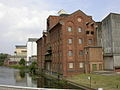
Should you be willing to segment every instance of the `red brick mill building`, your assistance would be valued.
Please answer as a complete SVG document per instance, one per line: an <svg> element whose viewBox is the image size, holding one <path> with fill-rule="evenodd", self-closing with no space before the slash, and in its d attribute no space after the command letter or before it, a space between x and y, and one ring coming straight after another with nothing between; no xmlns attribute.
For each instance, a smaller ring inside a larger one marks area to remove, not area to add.
<svg viewBox="0 0 120 90"><path fill-rule="evenodd" d="M102 49L101 47L97 47L96 30L97 26L95 22L92 18L92 17L87 15L83 12L79 10L71 14L67 14L62 10L58 13L61 15L57 16L49 16L47 20L47 31L43 32L43 36L37 41L38 53L37 51L38 64L39 70L46 73L54 75L69 76L82 73L89 73L98 70L102 70L103 68L103 60Z"/></svg>

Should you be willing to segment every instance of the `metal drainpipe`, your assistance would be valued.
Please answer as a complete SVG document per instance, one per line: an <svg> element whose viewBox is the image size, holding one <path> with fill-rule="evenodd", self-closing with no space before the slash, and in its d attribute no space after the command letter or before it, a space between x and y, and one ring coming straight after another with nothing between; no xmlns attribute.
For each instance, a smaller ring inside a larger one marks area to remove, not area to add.
<svg viewBox="0 0 120 90"><path fill-rule="evenodd" d="M85 49L85 61L84 65L86 67L84 67L86 75L88 73L87 68L87 49Z"/></svg>

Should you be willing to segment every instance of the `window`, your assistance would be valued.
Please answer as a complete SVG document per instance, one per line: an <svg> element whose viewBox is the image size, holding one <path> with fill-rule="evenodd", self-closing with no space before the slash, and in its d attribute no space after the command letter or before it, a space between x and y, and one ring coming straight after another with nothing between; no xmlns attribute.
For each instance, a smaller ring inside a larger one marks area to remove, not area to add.
<svg viewBox="0 0 120 90"><path fill-rule="evenodd" d="M91 34L94 35L94 31L91 31Z"/></svg>
<svg viewBox="0 0 120 90"><path fill-rule="evenodd" d="M89 34L89 31L86 31L86 34Z"/></svg>
<svg viewBox="0 0 120 90"><path fill-rule="evenodd" d="M99 64L99 70L102 70L102 64Z"/></svg>
<svg viewBox="0 0 120 90"><path fill-rule="evenodd" d="M79 26L78 31L78 32L82 32L82 30Z"/></svg>
<svg viewBox="0 0 120 90"><path fill-rule="evenodd" d="M81 38L78 40L80 45L81 44L83 43L83 40Z"/></svg>
<svg viewBox="0 0 120 90"><path fill-rule="evenodd" d="M83 54L83 50L80 50L79 55L82 56L83 56L84 52Z"/></svg>
<svg viewBox="0 0 120 90"><path fill-rule="evenodd" d="M73 63L69 63L69 68L73 68Z"/></svg>
<svg viewBox="0 0 120 90"><path fill-rule="evenodd" d="M83 63L79 63L79 68L83 68L84 66L84 64Z"/></svg>
<svg viewBox="0 0 120 90"><path fill-rule="evenodd" d="M68 32L72 32L72 27L68 27Z"/></svg>
<svg viewBox="0 0 120 90"><path fill-rule="evenodd" d="M68 44L72 44L72 39L68 39Z"/></svg>
<svg viewBox="0 0 120 90"><path fill-rule="evenodd" d="M89 39L88 42L88 44L92 44L93 40L91 39Z"/></svg>
<svg viewBox="0 0 120 90"><path fill-rule="evenodd" d="M83 20L80 18L77 19L79 23L80 22Z"/></svg>
<svg viewBox="0 0 120 90"><path fill-rule="evenodd" d="M72 56L73 54L72 50L69 50L68 52L68 56Z"/></svg>
<svg viewBox="0 0 120 90"><path fill-rule="evenodd" d="M96 71L97 69L97 64L92 64L92 71Z"/></svg>

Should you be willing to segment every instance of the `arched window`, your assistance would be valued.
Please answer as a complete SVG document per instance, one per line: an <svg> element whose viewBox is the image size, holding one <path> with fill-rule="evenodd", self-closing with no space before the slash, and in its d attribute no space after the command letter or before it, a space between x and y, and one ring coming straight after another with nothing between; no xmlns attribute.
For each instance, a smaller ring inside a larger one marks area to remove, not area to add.
<svg viewBox="0 0 120 90"><path fill-rule="evenodd" d="M68 32L72 32L72 27L69 27L67 28Z"/></svg>
<svg viewBox="0 0 120 90"><path fill-rule="evenodd" d="M80 56L83 56L84 52L83 54L83 50L80 50L79 53Z"/></svg>
<svg viewBox="0 0 120 90"><path fill-rule="evenodd" d="M73 54L72 50L69 50L68 52L68 56L73 56Z"/></svg>
<svg viewBox="0 0 120 90"><path fill-rule="evenodd" d="M88 44L92 44L93 42L92 38L91 40L90 38L88 41Z"/></svg>
<svg viewBox="0 0 120 90"><path fill-rule="evenodd" d="M83 43L83 39L81 38L78 39L79 44L82 44Z"/></svg>
<svg viewBox="0 0 120 90"><path fill-rule="evenodd" d="M82 28L80 26L78 29L78 32L82 32Z"/></svg>
<svg viewBox="0 0 120 90"><path fill-rule="evenodd" d="M70 39L72 38L68 39L68 44L72 44L72 39Z"/></svg>

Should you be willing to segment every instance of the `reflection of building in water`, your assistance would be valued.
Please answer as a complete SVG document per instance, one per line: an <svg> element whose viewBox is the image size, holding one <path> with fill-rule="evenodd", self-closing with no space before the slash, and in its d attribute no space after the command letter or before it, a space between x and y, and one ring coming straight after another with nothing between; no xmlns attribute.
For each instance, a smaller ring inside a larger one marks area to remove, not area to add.
<svg viewBox="0 0 120 90"><path fill-rule="evenodd" d="M35 80L33 80L31 76L27 73L26 76L27 86L30 87L37 87Z"/></svg>
<svg viewBox="0 0 120 90"><path fill-rule="evenodd" d="M20 72L21 71L16 71L15 70L14 75L16 81L16 85L21 86L26 86L26 75L25 77L21 77Z"/></svg>
<svg viewBox="0 0 120 90"><path fill-rule="evenodd" d="M15 70L14 75L16 79L16 82L20 82L25 81L25 77L21 77L20 72L21 71L16 71Z"/></svg>
<svg viewBox="0 0 120 90"><path fill-rule="evenodd" d="M39 77L38 79L37 77L37 87L40 88L44 88L44 78L43 77Z"/></svg>
<svg viewBox="0 0 120 90"><path fill-rule="evenodd" d="M26 73L19 71L15 71L14 74L14 76L16 80L16 85L21 86L33 87L37 87L36 83L33 79L32 81L32 77L27 73ZM25 73L25 77L24 75Z"/></svg>
<svg viewBox="0 0 120 90"><path fill-rule="evenodd" d="M26 76L27 86L32 86L32 80L30 76L28 75L30 74L26 74Z"/></svg>

